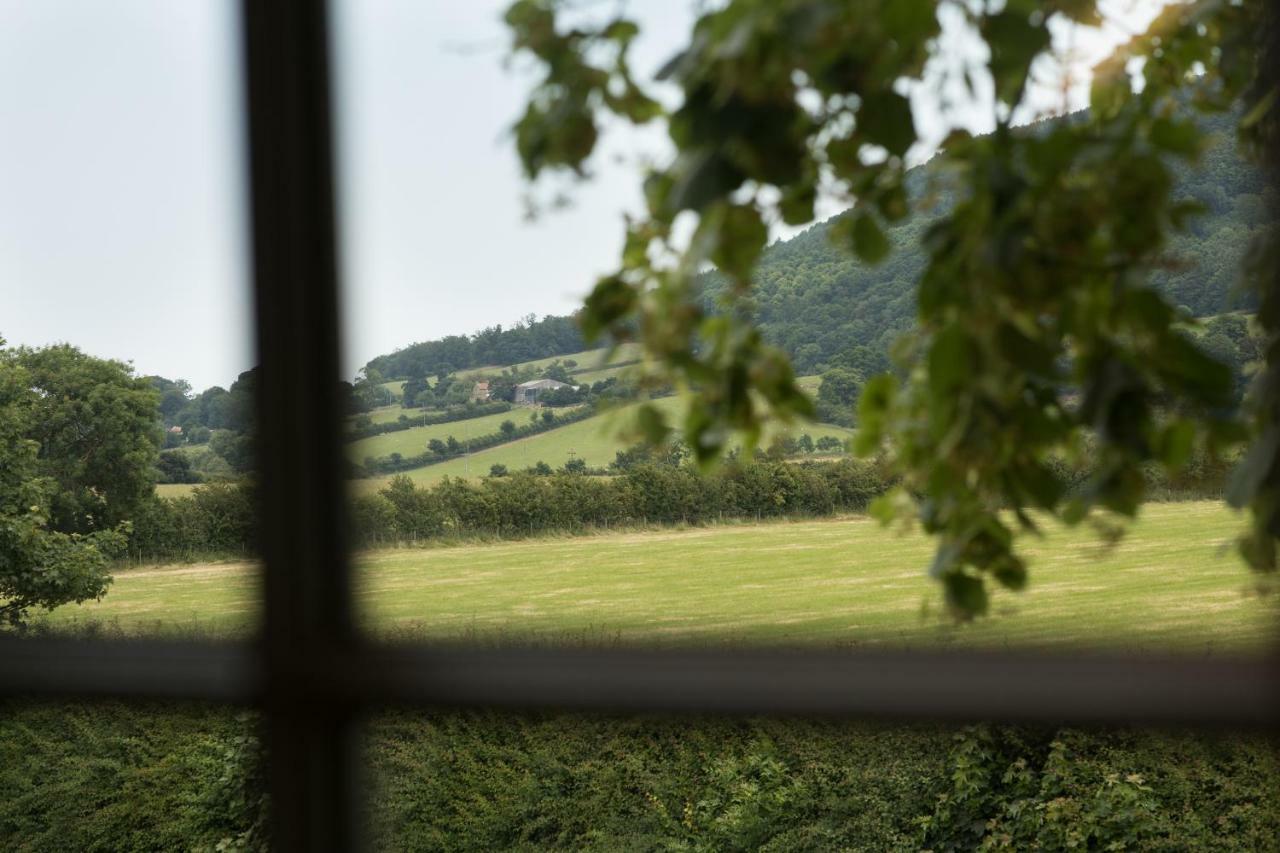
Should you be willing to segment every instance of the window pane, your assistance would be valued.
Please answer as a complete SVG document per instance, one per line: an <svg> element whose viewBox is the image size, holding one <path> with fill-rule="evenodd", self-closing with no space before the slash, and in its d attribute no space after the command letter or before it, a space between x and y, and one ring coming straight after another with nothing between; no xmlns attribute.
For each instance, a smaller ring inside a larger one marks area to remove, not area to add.
<svg viewBox="0 0 1280 853"><path fill-rule="evenodd" d="M571 316L596 279L616 264L624 212L637 211L638 159L671 155L661 127L636 130L604 123L604 150L590 160L592 183L528 187L521 178L510 132L538 72L527 64L502 65L510 34L499 21L505 3L469 4L337 3L335 20L351 411L348 428L361 614L368 631L400 639L582 644L1052 647L1094 645L1147 651L1261 650L1275 637L1276 600L1252 594L1250 575L1232 547L1243 520L1223 505L1221 492L1237 457L1197 452L1176 476L1149 471L1149 504L1118 544L1109 544L1119 519L1098 512L1096 525L1044 525L1044 536L1019 540L1031 574L1026 591L994 588L986 617L957 624L929 571L938 540L882 527L868 517L871 502L888 491L896 476L882 459L855 459L847 447L857 428L856 402L869 376L894 369L893 346L915 324L915 286L927 259L924 233L951 201L923 203L958 192L922 148L905 186L919 209L894 230L895 255L880 266L861 263L832 237L847 200L822 198L815 227L802 231L775 223L755 277L754 310L765 338L786 351L815 407L816 421L769 428L754 453L736 446L730 462L711 474L697 470L684 443L646 449L632 430L643 399L675 421L691 403L671 387L643 386L638 344L591 348ZM1187 332L1230 368L1233 397L1240 400L1259 350L1251 296L1234 286L1249 241L1268 218L1264 182L1235 143L1236 112L1197 114L1207 146L1198 163L1170 165L1176 196L1205 203L1205 212L1171 242L1170 261L1153 274L1159 293L1200 322ZM631 66L645 80L687 40L696 4L672 3L629 10L642 25ZM1038 81L1020 133L1049 133L1087 103L1088 64L1076 55L1078 78L1063 92ZM960 114L926 98L915 104L922 143L939 144L951 122L990 132L990 104ZM1085 493L1096 454L1048 463L1068 492ZM546 202L552 189L565 189L572 203L563 211L545 203L532 223L521 216L523 199ZM1105 34L1081 32L1083 55L1110 48ZM964 59L964 46L951 38L943 58ZM710 272L698 281L713 293L719 280ZM1126 26L1143 28L1148 20L1136 11Z"/></svg>
<svg viewBox="0 0 1280 853"><path fill-rule="evenodd" d="M3 562L16 568L0 582L0 613L40 629L108 633L245 634L259 621L252 490L254 361L247 270L247 235L237 17L226 0L176 4L151 0L114 3L0 3L0 123L6 130L0 173L0 271L5 307L0 329L1 516L20 535L4 544Z"/></svg>

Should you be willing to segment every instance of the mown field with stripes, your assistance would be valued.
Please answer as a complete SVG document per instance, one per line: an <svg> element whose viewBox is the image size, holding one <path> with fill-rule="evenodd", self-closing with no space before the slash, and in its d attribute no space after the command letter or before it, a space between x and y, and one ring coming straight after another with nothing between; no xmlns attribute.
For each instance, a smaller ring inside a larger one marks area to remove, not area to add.
<svg viewBox="0 0 1280 853"><path fill-rule="evenodd" d="M1118 546L1106 547L1088 527L1052 530L1041 540L1028 540L1032 582L1027 592L996 592L989 616L971 625L955 625L944 615L938 588L926 575L933 544L920 534L900 534L866 518L732 525L380 550L358 556L357 601L362 622L373 633L395 637L587 644L742 644L1063 646L1083 645L1210 652L1227 649L1259 650L1273 638L1280 603L1253 590L1255 581L1229 548L1242 523L1235 514L1213 501L1151 505ZM100 602L64 607L46 618L53 627L99 623L130 632L245 632L257 621L258 577L254 564L226 563L142 567L119 571L110 593Z"/></svg>

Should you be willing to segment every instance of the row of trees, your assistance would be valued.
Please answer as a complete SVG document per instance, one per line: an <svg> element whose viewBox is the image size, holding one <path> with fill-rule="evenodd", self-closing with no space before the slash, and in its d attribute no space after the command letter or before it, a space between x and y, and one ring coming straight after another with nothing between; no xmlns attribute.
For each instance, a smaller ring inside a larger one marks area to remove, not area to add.
<svg viewBox="0 0 1280 853"><path fill-rule="evenodd" d="M608 477L585 476L585 464L557 472L544 465L540 471L499 472L478 482L447 478L429 487L417 487L407 476L397 476L381 491L352 498L354 540L364 548L431 539L497 535L515 537L554 531L574 532L582 529L792 517L815 517L864 511L895 484L891 472L878 460L784 462L779 460L732 461L710 474L702 473L674 449L633 448ZM188 496L172 499L149 498L140 505L127 543L133 559L154 560L253 554L256 547L256 503L251 483L201 485ZM1153 466L1147 472L1152 493L1169 498L1221 496L1229 465L1226 460L1197 456L1172 480ZM1057 462L1054 471L1071 489L1085 488L1089 471Z"/></svg>
<svg viewBox="0 0 1280 853"><path fill-rule="evenodd" d="M372 359L365 367L366 376L375 373L387 377L419 379L469 368L490 365L507 365L575 352L585 348L579 328L572 316L546 316L539 320L532 313L508 328L496 324L472 335L459 335L414 344L386 355Z"/></svg>

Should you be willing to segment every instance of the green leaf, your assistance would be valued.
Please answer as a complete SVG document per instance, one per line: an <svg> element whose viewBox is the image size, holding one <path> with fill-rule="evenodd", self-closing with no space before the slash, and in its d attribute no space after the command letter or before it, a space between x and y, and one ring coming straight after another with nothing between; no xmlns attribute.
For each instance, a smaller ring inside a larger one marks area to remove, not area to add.
<svg viewBox="0 0 1280 853"><path fill-rule="evenodd" d="M860 259L869 263L877 263L886 257L890 249L890 244L886 236L872 216L865 212L860 212L853 218L852 235L854 251Z"/></svg>
<svg viewBox="0 0 1280 853"><path fill-rule="evenodd" d="M1180 469L1185 465L1192 453L1196 432L1195 426L1192 422L1180 419L1168 424L1160 433L1156 450L1158 456L1163 464L1170 469Z"/></svg>
<svg viewBox="0 0 1280 853"><path fill-rule="evenodd" d="M953 572L944 576L943 581L946 601L949 608L958 619L968 619L985 614L989 605L988 595L982 579L958 572Z"/></svg>
<svg viewBox="0 0 1280 853"><path fill-rule="evenodd" d="M636 23L630 20L619 18L609 23L601 33L602 37L622 43L628 43L638 35L640 31Z"/></svg>
<svg viewBox="0 0 1280 853"><path fill-rule="evenodd" d="M898 157L904 155L917 138L908 98L891 90L865 94L857 114L857 124L859 132L866 140L883 147Z"/></svg>
<svg viewBox="0 0 1280 853"><path fill-rule="evenodd" d="M1028 575L1025 563L1020 558L1009 555L991 568L992 576L1005 588L1013 590L1022 590L1026 588Z"/></svg>
<svg viewBox="0 0 1280 853"><path fill-rule="evenodd" d="M896 381L891 374L880 374L873 377L865 383L858 400L858 428L853 440L854 453L865 456L875 452L879 447L883 437L884 421L896 395Z"/></svg>
<svg viewBox="0 0 1280 853"><path fill-rule="evenodd" d="M718 227L711 256L712 262L723 271L740 279L747 279L754 264L764 247L767 239L767 228L755 205L727 205L719 218Z"/></svg>
<svg viewBox="0 0 1280 853"><path fill-rule="evenodd" d="M974 375L977 368L973 344L967 332L957 324L953 324L936 333L928 353L929 387L936 396L946 396L969 381Z"/></svg>
<svg viewBox="0 0 1280 853"><path fill-rule="evenodd" d="M1155 119L1151 126L1150 137L1152 144L1158 148L1191 160L1200 154L1202 146L1202 135L1194 123L1190 121L1181 121L1165 117Z"/></svg>
<svg viewBox="0 0 1280 853"><path fill-rule="evenodd" d="M779 207L784 222L789 225L803 225L813 220L815 214L816 194L816 189L812 183L807 181L802 183L788 186L783 192Z"/></svg>
<svg viewBox="0 0 1280 853"><path fill-rule="evenodd" d="M602 277L584 301L584 309L580 315L579 322L587 341L593 342L606 330L631 312L637 301L637 292L618 275Z"/></svg>
<svg viewBox="0 0 1280 853"><path fill-rule="evenodd" d="M744 175L721 154L707 148L694 152L685 152L680 155L672 170L676 177L666 200L668 215L684 210L702 210L713 202L724 198L741 185Z"/></svg>
<svg viewBox="0 0 1280 853"><path fill-rule="evenodd" d="M982 33L991 50L990 69L996 85L997 96L1007 103L1011 103L1021 88L1026 77L1031 63L1039 53L1050 45L1050 35L1044 24L1045 16L1040 15L1037 23L1033 23L1027 14L1007 9L983 19Z"/></svg>
<svg viewBox="0 0 1280 853"><path fill-rule="evenodd" d="M1158 354L1156 368L1158 372L1173 384L1181 385L1185 390L1196 392L1203 401L1213 404L1230 403L1233 378L1230 368L1213 358L1184 336L1173 333L1165 338Z"/></svg>
<svg viewBox="0 0 1280 853"><path fill-rule="evenodd" d="M1272 422L1263 432L1249 449L1232 474L1226 493L1226 499L1229 505L1239 509L1248 506L1275 465L1280 447L1280 426Z"/></svg>
<svg viewBox="0 0 1280 853"><path fill-rule="evenodd" d="M654 405L647 403L640 405L636 414L636 427L641 436L650 444L659 444L669 436L670 430L664 413Z"/></svg>

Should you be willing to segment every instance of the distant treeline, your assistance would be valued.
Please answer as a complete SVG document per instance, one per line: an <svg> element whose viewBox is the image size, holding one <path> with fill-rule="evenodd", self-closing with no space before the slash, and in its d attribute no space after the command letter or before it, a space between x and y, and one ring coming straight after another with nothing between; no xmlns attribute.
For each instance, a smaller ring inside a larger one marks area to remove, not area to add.
<svg viewBox="0 0 1280 853"><path fill-rule="evenodd" d="M765 462L728 466L709 476L683 465L639 464L611 478L562 473L539 475L524 472L473 482L449 478L429 487L417 488L407 477L397 476L380 492L352 498L353 538L361 547L446 537L499 536L517 537L545 532L716 520L825 515L865 510L870 500L888 487L880 467L872 462L844 460L798 464ZM253 486L247 481L236 484L216 483L199 486L188 496L150 500L135 517L130 544L131 559L150 561L255 554L257 549L256 498Z"/></svg>
<svg viewBox="0 0 1280 853"><path fill-rule="evenodd" d="M469 368L491 365L510 365L584 350L586 345L573 316L546 316L540 320L530 314L508 329L498 324L471 335L455 335L436 340L417 343L373 359L365 366L366 373L398 378L423 378Z"/></svg>
<svg viewBox="0 0 1280 853"><path fill-rule="evenodd" d="M894 485L883 466L876 461L854 460L790 462L767 460L728 464L710 474L655 456L656 460L614 469L617 476L597 477L565 472L520 472L473 482L449 477L429 487L416 487L406 476L397 476L381 491L352 498L353 540L362 548L435 539L499 536L518 537L550 532L787 517L818 517L865 511L871 501ZM152 498L134 518L129 557L145 562L223 555L250 555L256 553L256 506L253 486L245 483L200 485L188 496L171 499ZM1197 456L1173 479L1153 469L1148 472L1148 495L1155 499L1204 499L1220 497L1233 461ZM1051 471L1072 490L1086 487L1089 472L1057 463Z"/></svg>

